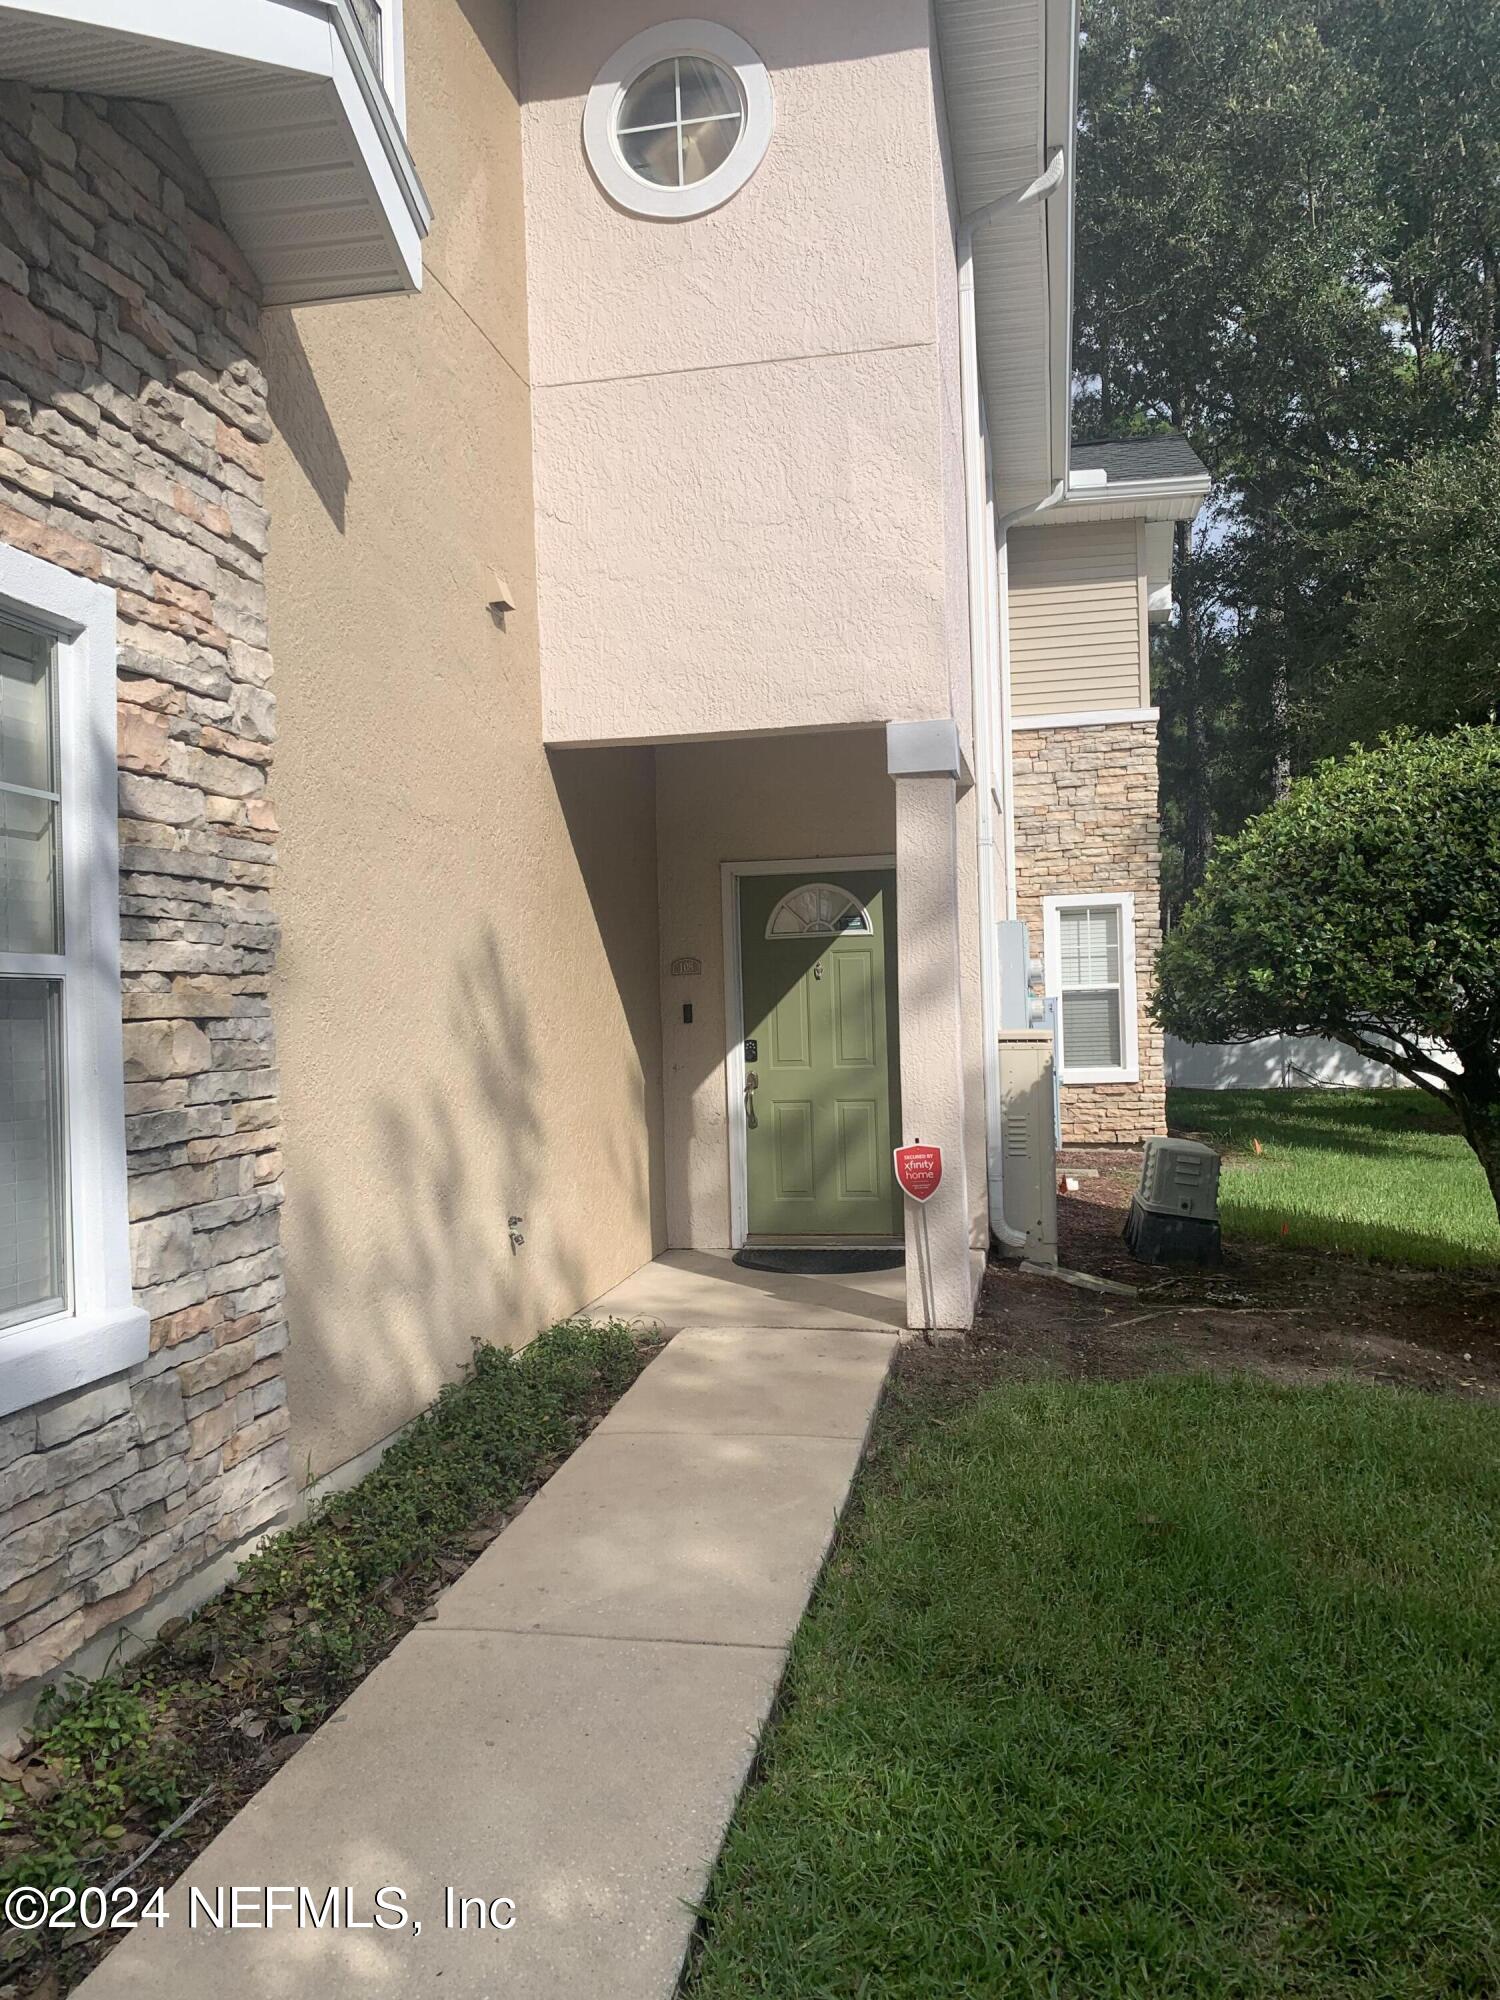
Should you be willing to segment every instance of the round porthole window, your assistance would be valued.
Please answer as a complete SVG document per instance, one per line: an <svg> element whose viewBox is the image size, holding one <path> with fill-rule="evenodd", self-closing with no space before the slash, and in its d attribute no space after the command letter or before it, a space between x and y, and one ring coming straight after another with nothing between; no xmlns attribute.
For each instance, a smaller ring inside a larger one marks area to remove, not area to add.
<svg viewBox="0 0 1500 2000"><path fill-rule="evenodd" d="M584 123L585 150L599 184L618 205L639 214L668 219L702 215L730 198L753 174L767 151L775 116L769 76L752 47L731 31L702 20L683 20L661 24L628 42L602 69L587 100Z"/></svg>

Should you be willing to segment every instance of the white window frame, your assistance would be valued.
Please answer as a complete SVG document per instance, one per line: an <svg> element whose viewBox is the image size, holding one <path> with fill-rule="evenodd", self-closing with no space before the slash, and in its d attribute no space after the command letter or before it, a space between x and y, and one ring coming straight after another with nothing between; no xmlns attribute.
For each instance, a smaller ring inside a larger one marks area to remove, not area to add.
<svg viewBox="0 0 1500 2000"><path fill-rule="evenodd" d="M379 0L382 7L382 47L383 83L398 121L404 130L406 125L406 103L404 37L404 0Z"/></svg>
<svg viewBox="0 0 1500 2000"><path fill-rule="evenodd" d="M615 52L600 70L584 104L583 135L586 157L601 188L622 210L656 220L684 220L711 212L740 191L757 171L770 145L775 123L774 93L766 66L753 48L733 31L706 20L691 18L664 22L637 35ZM667 58L701 56L735 75L743 100L746 115L739 139L722 165L699 182L682 188L659 186L643 178L627 164L619 145L616 127L619 110L628 89L647 68Z"/></svg>
<svg viewBox="0 0 1500 2000"><path fill-rule="evenodd" d="M59 765L64 951L56 956L5 954L4 969L14 975L63 981L63 1087L69 1234L68 1308L0 1330L0 1416L81 1387L140 1363L149 1353L149 1316L134 1303L131 1285L125 1150L118 846L115 599L113 591L18 550L0 544L0 610L54 634Z"/></svg>
<svg viewBox="0 0 1500 2000"><path fill-rule="evenodd" d="M381 74L379 79L403 132L406 124L406 110L403 0L377 0L381 19ZM351 27L357 41L364 41L350 11Z"/></svg>
<svg viewBox="0 0 1500 2000"><path fill-rule="evenodd" d="M1096 892L1042 897L1045 994L1057 1002L1057 1033L1059 1048L1059 1080L1066 1084L1134 1083L1139 1081L1136 952L1135 939L1135 898L1133 892ZM1120 947L1121 1054L1124 1060L1117 1066L1068 1065L1062 1001L1060 915L1064 910L1111 907L1119 911Z"/></svg>

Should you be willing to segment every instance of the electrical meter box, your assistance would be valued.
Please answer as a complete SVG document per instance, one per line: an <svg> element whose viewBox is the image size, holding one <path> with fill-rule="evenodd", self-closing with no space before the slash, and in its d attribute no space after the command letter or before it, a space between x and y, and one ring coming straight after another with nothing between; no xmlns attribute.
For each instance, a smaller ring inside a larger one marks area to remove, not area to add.
<svg viewBox="0 0 1500 2000"><path fill-rule="evenodd" d="M1217 1264L1222 1258L1218 1205L1219 1157L1211 1147L1196 1141L1162 1137L1147 1140L1139 1187L1132 1196L1123 1238L1137 1260L1149 1264L1176 1261Z"/></svg>
<svg viewBox="0 0 1500 2000"><path fill-rule="evenodd" d="M1010 1228L1026 1235L1025 1256L1036 1263L1057 1264L1057 1171L1054 1126L1053 1038L1050 1031L1012 1030L999 1034L999 1063L1002 1128L1001 1153L1004 1217Z"/></svg>

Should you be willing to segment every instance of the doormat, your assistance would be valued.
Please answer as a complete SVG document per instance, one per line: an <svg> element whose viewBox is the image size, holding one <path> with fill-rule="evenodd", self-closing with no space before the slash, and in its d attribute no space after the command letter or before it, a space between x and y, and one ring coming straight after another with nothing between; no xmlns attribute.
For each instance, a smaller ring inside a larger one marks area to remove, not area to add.
<svg viewBox="0 0 1500 2000"><path fill-rule="evenodd" d="M844 1275L875 1272L903 1267L905 1260L904 1249L897 1247L876 1248L774 1247L745 1247L733 1255L734 1264L749 1270L788 1275Z"/></svg>

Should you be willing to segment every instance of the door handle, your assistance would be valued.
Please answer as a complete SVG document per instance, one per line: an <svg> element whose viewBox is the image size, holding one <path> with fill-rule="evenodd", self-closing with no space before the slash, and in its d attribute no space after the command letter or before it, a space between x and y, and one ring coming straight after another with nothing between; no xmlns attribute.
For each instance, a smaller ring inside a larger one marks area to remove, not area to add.
<svg viewBox="0 0 1500 2000"><path fill-rule="evenodd" d="M755 1094L759 1086L758 1074L752 1070L746 1073L744 1092L747 1129L758 1129L758 1122L755 1109Z"/></svg>

